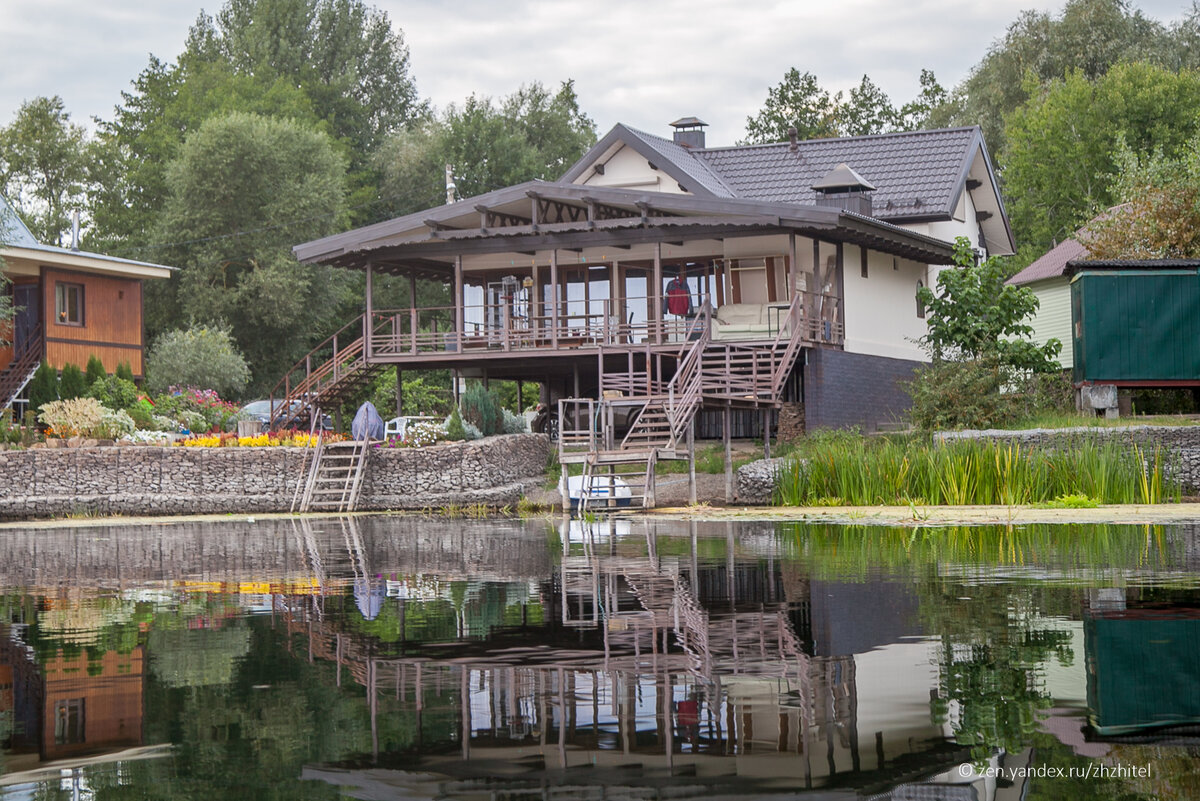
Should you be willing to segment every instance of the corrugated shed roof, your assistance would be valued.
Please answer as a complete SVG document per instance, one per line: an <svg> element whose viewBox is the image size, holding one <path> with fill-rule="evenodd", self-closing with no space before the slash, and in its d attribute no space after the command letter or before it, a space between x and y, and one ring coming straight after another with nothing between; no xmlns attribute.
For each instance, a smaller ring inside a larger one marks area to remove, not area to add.
<svg viewBox="0 0 1200 801"><path fill-rule="evenodd" d="M1065 240L1009 279L1006 283L1010 285L1022 285L1045 279L1064 276L1069 261L1086 257L1088 252L1084 245L1074 238Z"/></svg>
<svg viewBox="0 0 1200 801"><path fill-rule="evenodd" d="M976 127L831 139L800 141L793 152L789 143L684 151L686 155L704 163L737 197L777 202L812 204L817 198L812 186L843 162L878 188L872 196L874 217L889 219L951 214L958 197L964 173L974 155L970 149L979 135Z"/></svg>
<svg viewBox="0 0 1200 801"><path fill-rule="evenodd" d="M10 246L23 247L39 247L39 243L19 217L4 198L0 195L0 243Z"/></svg>

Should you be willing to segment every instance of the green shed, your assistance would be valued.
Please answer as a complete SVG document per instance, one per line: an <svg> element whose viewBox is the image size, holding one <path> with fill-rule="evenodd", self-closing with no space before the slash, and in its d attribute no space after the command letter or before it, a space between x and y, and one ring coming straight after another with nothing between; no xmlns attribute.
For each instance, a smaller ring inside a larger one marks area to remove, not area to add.
<svg viewBox="0 0 1200 801"><path fill-rule="evenodd" d="M1200 260L1159 260L1070 261L1069 265L1073 333L1073 375L1076 385L1095 383L1134 387L1200 386Z"/></svg>

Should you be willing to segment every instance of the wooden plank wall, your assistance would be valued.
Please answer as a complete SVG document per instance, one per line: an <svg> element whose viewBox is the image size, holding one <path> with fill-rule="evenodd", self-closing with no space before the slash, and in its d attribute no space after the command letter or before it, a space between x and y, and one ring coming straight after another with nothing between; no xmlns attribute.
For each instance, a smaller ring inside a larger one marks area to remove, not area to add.
<svg viewBox="0 0 1200 801"><path fill-rule="evenodd" d="M46 268L43 275L43 308L46 318L46 361L59 369L68 362L84 367L92 353L100 358L109 374L115 372L120 363L128 361L135 376L143 376L142 307L142 289L140 280L105 276ZM84 326L62 325L55 318L55 286L58 281L84 285Z"/></svg>

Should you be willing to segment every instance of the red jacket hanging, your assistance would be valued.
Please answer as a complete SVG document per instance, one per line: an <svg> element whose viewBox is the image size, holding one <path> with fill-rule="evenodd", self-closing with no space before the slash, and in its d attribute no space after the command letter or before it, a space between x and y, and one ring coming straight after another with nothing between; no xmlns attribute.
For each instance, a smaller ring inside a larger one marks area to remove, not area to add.
<svg viewBox="0 0 1200 801"><path fill-rule="evenodd" d="M667 300L667 309L668 313L679 316L685 316L692 313L692 302L690 290L686 282L676 276L668 285L666 290Z"/></svg>

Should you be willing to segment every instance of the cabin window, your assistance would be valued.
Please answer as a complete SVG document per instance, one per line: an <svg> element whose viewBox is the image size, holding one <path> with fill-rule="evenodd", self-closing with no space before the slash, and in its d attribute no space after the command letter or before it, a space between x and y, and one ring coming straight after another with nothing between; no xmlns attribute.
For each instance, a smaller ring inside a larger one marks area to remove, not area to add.
<svg viewBox="0 0 1200 801"><path fill-rule="evenodd" d="M925 306L921 299L921 290L925 287L922 281L918 279L917 284L916 301L917 317L920 319L925 319L926 315Z"/></svg>
<svg viewBox="0 0 1200 801"><path fill-rule="evenodd" d="M85 742L84 727L84 699L68 699L56 701L54 727L56 745L66 745Z"/></svg>
<svg viewBox="0 0 1200 801"><path fill-rule="evenodd" d="M57 282L55 286L55 319L59 324L64 325L82 326L84 322L84 286L80 284Z"/></svg>

